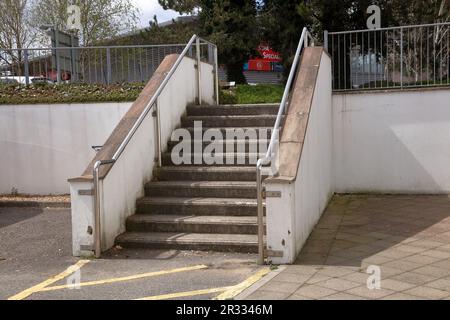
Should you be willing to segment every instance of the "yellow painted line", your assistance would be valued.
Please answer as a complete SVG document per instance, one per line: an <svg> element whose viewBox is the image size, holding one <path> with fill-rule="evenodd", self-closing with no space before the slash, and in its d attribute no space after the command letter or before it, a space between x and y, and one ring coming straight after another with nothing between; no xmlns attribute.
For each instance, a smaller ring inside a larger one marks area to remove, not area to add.
<svg viewBox="0 0 450 320"><path fill-rule="evenodd" d="M209 268L205 265L198 265L196 266L167 270L140 274L124 277L113 278L95 281L82 282L76 286L82 287L100 285L109 284L119 282L129 281L139 279L171 274L175 273L192 271L204 269ZM43 288L39 291L43 292L46 291L51 291L64 289L68 289L71 285L63 285L59 286L55 286Z"/></svg>
<svg viewBox="0 0 450 320"><path fill-rule="evenodd" d="M264 268L241 283L230 288L221 294L214 298L214 300L228 300L232 299L246 289L258 281L270 272L270 268Z"/></svg>
<svg viewBox="0 0 450 320"><path fill-rule="evenodd" d="M184 292L180 292L171 294L167 294L163 295L153 296L137 299L135 300L164 300L178 298L184 297L188 297L200 295L204 295L214 293L222 292L228 290L233 287L223 287L221 288L216 288L200 290Z"/></svg>
<svg viewBox="0 0 450 320"><path fill-rule="evenodd" d="M234 286L223 287L207 289L191 291L168 294L153 296L137 299L135 300L161 300L174 299L178 298L195 296L223 292L221 295L217 296L214 300L224 300L231 299L252 285L270 272L270 268L264 268L244 281Z"/></svg>
<svg viewBox="0 0 450 320"><path fill-rule="evenodd" d="M28 297L34 293L42 291L45 287L63 279L70 275L78 270L91 260L80 260L75 264L71 266L64 271L59 274L52 277L36 285L17 294L8 298L8 300L22 300Z"/></svg>

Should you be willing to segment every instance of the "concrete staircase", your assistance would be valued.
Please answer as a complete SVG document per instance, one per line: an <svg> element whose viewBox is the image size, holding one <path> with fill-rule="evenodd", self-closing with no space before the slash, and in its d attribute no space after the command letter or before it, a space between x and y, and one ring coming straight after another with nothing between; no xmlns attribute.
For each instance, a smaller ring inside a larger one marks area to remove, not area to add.
<svg viewBox="0 0 450 320"><path fill-rule="evenodd" d="M175 166L171 158L171 151L179 142L168 142L168 151L162 154L162 167L156 170L154 180L145 186L145 197L138 200L136 214L128 218L126 225L126 232L117 238L116 242L123 247L188 250L225 251L257 253L257 232L256 169L249 153L249 140L245 144L245 163L230 165L225 164L209 166L202 164ZM182 127L193 133L194 121L202 121L203 131L214 128L225 134L227 130L235 128L263 130L266 134L261 140L258 134L258 142L268 145L279 105L249 105L247 106L195 106L187 108L187 114L182 119ZM224 145L236 145L238 141L225 139L218 142ZM236 154L224 154L225 158L231 159L236 158ZM204 142L204 148L211 142Z"/></svg>

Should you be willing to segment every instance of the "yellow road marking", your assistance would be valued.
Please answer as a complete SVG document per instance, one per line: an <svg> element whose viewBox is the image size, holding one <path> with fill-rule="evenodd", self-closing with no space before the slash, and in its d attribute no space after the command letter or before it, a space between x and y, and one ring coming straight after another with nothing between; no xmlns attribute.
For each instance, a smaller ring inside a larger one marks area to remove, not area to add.
<svg viewBox="0 0 450 320"><path fill-rule="evenodd" d="M241 283L230 288L221 294L214 298L214 300L229 300L233 298L252 285L258 281L270 272L270 268L264 268Z"/></svg>
<svg viewBox="0 0 450 320"><path fill-rule="evenodd" d="M216 293L225 291L231 288L232 287L224 287L220 288L216 288L200 290L184 292L154 296L137 299L135 300L164 300L178 298L184 297L188 297L200 295L204 295L212 293Z"/></svg>
<svg viewBox="0 0 450 320"><path fill-rule="evenodd" d="M223 292L213 300L224 300L231 299L259 280L271 271L269 268L264 268L244 281L234 286L223 287L207 289L191 291L168 294L153 296L137 299L135 300L163 300L179 298L184 297L188 297Z"/></svg>
<svg viewBox="0 0 450 320"><path fill-rule="evenodd" d="M76 285L82 287L100 285L133 280L164 275L182 272L199 270L209 268L205 265L198 265L196 266L188 267L169 270L166 270L154 272L139 274L125 277L113 278L95 281L83 282ZM62 285L58 286L55 286L43 288L39 291L43 292L46 291L51 291L64 289L68 289L71 285Z"/></svg>
<svg viewBox="0 0 450 320"><path fill-rule="evenodd" d="M34 293L42 291L45 287L63 279L70 275L78 270L91 260L79 260L76 264L71 266L64 271L59 274L48 279L36 285L17 294L7 299L10 300L22 300L28 297Z"/></svg>

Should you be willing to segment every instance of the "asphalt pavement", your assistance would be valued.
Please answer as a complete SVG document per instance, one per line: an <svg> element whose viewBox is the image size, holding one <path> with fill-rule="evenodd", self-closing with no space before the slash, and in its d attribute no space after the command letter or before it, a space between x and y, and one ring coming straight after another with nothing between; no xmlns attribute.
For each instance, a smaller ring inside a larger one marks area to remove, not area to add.
<svg viewBox="0 0 450 320"><path fill-rule="evenodd" d="M256 255L243 254L162 250L134 250L116 247L107 252L99 259L88 260L71 256L71 234L70 209L0 208L0 299L86 299L90 300L105 299L109 300L148 299L196 299L231 298L256 281L265 274L267 269L256 266Z"/></svg>

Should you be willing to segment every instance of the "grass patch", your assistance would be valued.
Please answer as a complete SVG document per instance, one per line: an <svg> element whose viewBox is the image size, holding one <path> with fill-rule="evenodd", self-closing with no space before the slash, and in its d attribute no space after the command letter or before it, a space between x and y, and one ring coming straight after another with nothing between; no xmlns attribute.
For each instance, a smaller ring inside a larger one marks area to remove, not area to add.
<svg viewBox="0 0 450 320"><path fill-rule="evenodd" d="M280 85L271 85L261 84L259 85L237 85L236 88L229 89L221 91L220 100L221 104L249 104L272 103L280 103L283 95L284 90L284 86Z"/></svg>
<svg viewBox="0 0 450 320"><path fill-rule="evenodd" d="M39 84L27 86L19 85L0 85L0 104L7 104L11 105L24 104L47 104L70 103L83 103L106 102L131 102L136 100L144 87L144 83L127 84L102 85L80 84L62 84L58 85L44 84Z"/></svg>

